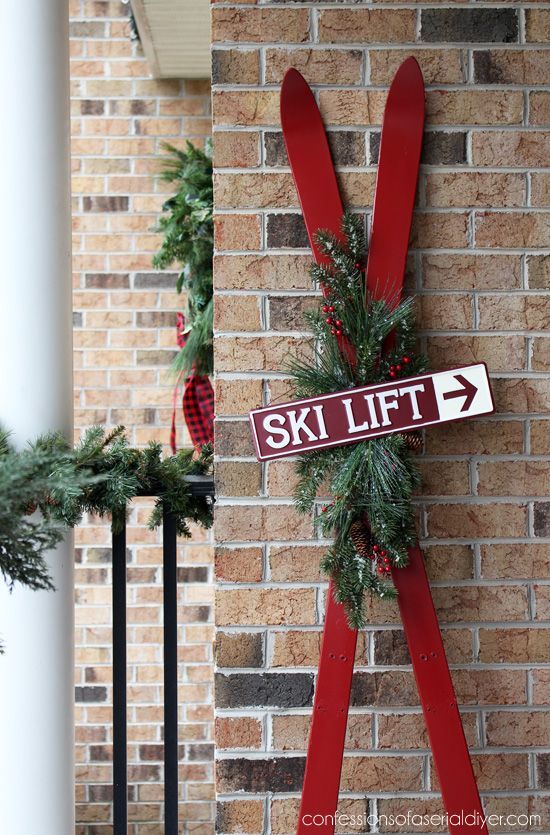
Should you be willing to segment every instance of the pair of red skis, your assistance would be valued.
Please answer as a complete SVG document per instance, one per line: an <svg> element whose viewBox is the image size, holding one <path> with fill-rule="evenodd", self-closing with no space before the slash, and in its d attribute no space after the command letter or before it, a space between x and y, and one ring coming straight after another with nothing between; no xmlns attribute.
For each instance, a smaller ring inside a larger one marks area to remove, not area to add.
<svg viewBox="0 0 550 835"><path fill-rule="evenodd" d="M408 567L394 569L391 576L398 591L399 606L449 823L451 835L477 835L487 832L479 797L420 548L410 548ZM417 181L424 121L424 84L419 66L412 57L400 65L391 85L384 114L366 279L370 293L394 305L400 302ZM355 653L357 632L349 628L344 607L335 602L331 586L329 590L298 827L298 835L314 832L318 835L331 835L334 831ZM291 68L284 78L281 93L281 120L286 147L314 257L319 262L324 261L314 238L319 229L327 229L340 236L343 208L323 123L311 90L299 72Z"/></svg>

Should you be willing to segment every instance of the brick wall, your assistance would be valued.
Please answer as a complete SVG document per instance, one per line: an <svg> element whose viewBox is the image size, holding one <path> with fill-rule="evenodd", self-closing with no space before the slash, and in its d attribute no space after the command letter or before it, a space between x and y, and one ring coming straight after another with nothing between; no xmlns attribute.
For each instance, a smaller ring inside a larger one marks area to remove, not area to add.
<svg viewBox="0 0 550 835"><path fill-rule="evenodd" d="M294 833L326 589L317 569L323 546L314 538L312 520L296 515L291 502L293 470L289 461L257 465L244 416L249 408L289 393L282 368L303 340L302 311L312 303L305 233L279 130L279 83L286 67L297 66L312 83L328 128L345 200L352 209L370 214L381 118L388 84L398 64L411 53L420 61L427 85L427 127L407 281L419 296L424 346L436 368L484 360L492 373L498 414L492 419L427 430L426 451L420 461L425 483L419 500L420 532L479 784L490 812L542 814L542 831L550 830L549 639L550 601L549 399L550 243L548 154L550 9L543 4L438 4L436 9L420 2L319 5L267 2L260 5L213 5L214 122L217 214L216 301L217 481L220 496L216 510L218 832ZM342 779L341 811L441 810L438 787L395 603L371 604L368 629L360 636L356 679Z"/></svg>
<svg viewBox="0 0 550 835"><path fill-rule="evenodd" d="M182 302L175 292L175 274L153 272L150 262L160 240L152 231L167 189L157 178L163 138L182 146L185 136L202 145L211 128L209 83L205 81L153 81L139 45L131 40L127 5L117 1L71 0L75 354L76 430L96 422L108 426L125 423L131 442L141 445L152 439L168 443L172 386L165 373L174 350L175 312ZM77 835L102 835L112 832L111 800L111 574L108 524L91 520L77 531L76 654L77 748ZM131 835L156 835L162 831L162 668L161 551L159 537L145 530L148 508L142 503L133 509L128 534L129 775ZM207 835L213 831L211 594L212 548L199 530L191 544L180 547L179 563L181 800L180 817L186 831ZM180 442L189 442L181 431Z"/></svg>

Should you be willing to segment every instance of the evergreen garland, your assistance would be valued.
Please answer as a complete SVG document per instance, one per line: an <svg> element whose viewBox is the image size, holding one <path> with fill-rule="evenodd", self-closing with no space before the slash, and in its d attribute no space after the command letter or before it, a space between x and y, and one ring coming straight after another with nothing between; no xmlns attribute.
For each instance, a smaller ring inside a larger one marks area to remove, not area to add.
<svg viewBox="0 0 550 835"><path fill-rule="evenodd" d="M53 589L44 558L46 552L59 542L67 529L78 524L84 512L111 517L113 532L121 530L125 520L127 505L137 495L156 496L155 505L148 522L149 529L154 529L162 523L162 511L165 506L175 517L178 536L190 537L189 521L208 527L212 524L211 504L206 497L192 495L190 486L183 476L205 474L211 469L212 450L205 446L199 458L194 458L192 449L182 450L172 457L162 458L162 444L152 442L143 449L131 448L120 425L107 434L102 427L94 426L87 430L79 444L74 449L60 433L48 433L20 452L10 446L8 433L0 429L0 572L8 587L20 583L33 589Z"/></svg>
<svg viewBox="0 0 550 835"><path fill-rule="evenodd" d="M297 463L298 482L295 494L296 506L300 512L309 513L315 508L317 495L333 494L334 500L322 508L317 520L324 536L334 536L334 542L324 557L322 568L334 579L336 599L346 605L351 627L359 628L365 624L363 601L367 590L383 598L395 597L395 588L388 582L391 566L402 567L407 563L407 550L416 540L411 496L421 480L410 450L418 446L418 439L406 433L387 435L337 448L315 450L300 457ZM323 288L325 298L320 308L305 315L312 329L315 363L297 360L290 367L296 394L300 398L313 397L354 387L385 382L423 372L427 366L426 358L415 351L416 342L413 300L407 299L394 307L372 297L366 289L364 272L366 241L360 220L351 214L345 214L342 225L344 244L325 231L317 234L318 245L329 261L328 265L312 265L311 275L315 283Z"/></svg>
<svg viewBox="0 0 550 835"><path fill-rule="evenodd" d="M187 296L186 329L186 342L174 361L173 369L185 378L193 369L200 375L210 375L213 370L213 350L212 343L213 321L213 296L212 273L213 245L213 194L212 161L208 148L206 153L187 142L186 150L180 150L166 142L162 146L169 152L161 177L165 181L177 184L177 192L163 203L163 214L155 230L162 232L164 237L160 250L153 258L153 266L159 269L165 269L175 262L182 268L176 284L177 293L185 291Z"/></svg>

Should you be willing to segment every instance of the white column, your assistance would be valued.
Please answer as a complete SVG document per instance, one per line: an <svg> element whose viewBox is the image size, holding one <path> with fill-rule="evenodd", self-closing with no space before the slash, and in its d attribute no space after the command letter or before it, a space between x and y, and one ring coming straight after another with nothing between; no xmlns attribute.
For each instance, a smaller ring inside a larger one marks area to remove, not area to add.
<svg viewBox="0 0 550 835"><path fill-rule="evenodd" d="M71 329L68 1L64 0L9 0L0 3L0 422L14 431L13 439L19 446L46 430L60 429L70 437L72 430L72 352ZM6 647L0 659L0 830L7 835L74 835L73 716L73 543L70 537L49 558L56 592L33 592L17 587L10 596L0 580L0 635Z"/></svg>

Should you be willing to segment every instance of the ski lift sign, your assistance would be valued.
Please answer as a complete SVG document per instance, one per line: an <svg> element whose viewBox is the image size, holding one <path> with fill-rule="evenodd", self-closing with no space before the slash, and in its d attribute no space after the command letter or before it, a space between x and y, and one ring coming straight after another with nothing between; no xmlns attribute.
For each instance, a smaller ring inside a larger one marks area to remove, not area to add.
<svg viewBox="0 0 550 835"><path fill-rule="evenodd" d="M322 448L339 446L391 433L417 430L425 426L494 413L494 405L485 362L444 371L414 376L379 384L252 410L249 415L258 459L262 461L292 456Z"/></svg>

